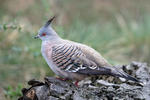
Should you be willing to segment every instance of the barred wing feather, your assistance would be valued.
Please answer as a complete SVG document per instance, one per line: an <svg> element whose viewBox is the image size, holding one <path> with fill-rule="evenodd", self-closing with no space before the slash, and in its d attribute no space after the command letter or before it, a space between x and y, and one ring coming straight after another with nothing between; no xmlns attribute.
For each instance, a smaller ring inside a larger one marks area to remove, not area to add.
<svg viewBox="0 0 150 100"><path fill-rule="evenodd" d="M94 75L100 75L100 74L102 75L110 73L111 70L104 67L96 66L98 65L94 62L88 59L84 53L77 45L65 44L59 44L61 45L57 45L53 46L52 51L52 57L53 61L57 66L59 68L62 70L69 72L76 72L81 74Z"/></svg>

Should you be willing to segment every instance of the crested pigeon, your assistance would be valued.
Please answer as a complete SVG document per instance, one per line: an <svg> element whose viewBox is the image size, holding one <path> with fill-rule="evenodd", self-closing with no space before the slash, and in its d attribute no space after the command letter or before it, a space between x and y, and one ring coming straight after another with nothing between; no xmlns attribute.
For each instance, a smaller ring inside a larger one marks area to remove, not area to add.
<svg viewBox="0 0 150 100"><path fill-rule="evenodd" d="M42 27L40 29L37 36L35 36L35 38L39 38L42 40L41 51L42 55L53 72L60 77L65 79L76 80L76 83L81 80L82 80L87 77L97 75L107 75L125 78L125 79L130 80L137 82L139 82L137 79L120 70L116 67L108 63L108 61L103 58L100 53L97 52L97 51L90 47L86 45L79 43L63 39L60 37L59 36L51 26L51 24L55 17L52 18L46 22L46 24Z"/></svg>

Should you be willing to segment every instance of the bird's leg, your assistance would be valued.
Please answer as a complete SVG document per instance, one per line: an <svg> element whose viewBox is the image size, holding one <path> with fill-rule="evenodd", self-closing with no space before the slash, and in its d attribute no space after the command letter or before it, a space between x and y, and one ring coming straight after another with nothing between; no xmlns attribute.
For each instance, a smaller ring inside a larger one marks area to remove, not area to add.
<svg viewBox="0 0 150 100"><path fill-rule="evenodd" d="M64 81L68 80L68 79L57 77L55 78L62 81Z"/></svg>
<svg viewBox="0 0 150 100"><path fill-rule="evenodd" d="M78 81L79 83L78 79L75 83L75 86L78 87Z"/></svg>

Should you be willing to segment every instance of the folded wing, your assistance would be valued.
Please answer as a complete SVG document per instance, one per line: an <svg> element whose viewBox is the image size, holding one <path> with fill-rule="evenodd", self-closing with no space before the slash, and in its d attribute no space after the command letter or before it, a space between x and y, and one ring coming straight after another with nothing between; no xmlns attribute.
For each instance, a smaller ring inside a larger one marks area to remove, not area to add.
<svg viewBox="0 0 150 100"><path fill-rule="evenodd" d="M122 72L118 69L114 67L106 66L105 67L97 65L96 62L95 62L90 59L88 59L88 58L84 52L76 45L68 44L61 44L59 45L53 46L52 51L52 57L53 61L57 66L59 68L62 70L67 71L65 72L70 72L82 74L91 75L108 75L121 77L125 78L129 80L135 81L139 81L138 80L123 72Z"/></svg>

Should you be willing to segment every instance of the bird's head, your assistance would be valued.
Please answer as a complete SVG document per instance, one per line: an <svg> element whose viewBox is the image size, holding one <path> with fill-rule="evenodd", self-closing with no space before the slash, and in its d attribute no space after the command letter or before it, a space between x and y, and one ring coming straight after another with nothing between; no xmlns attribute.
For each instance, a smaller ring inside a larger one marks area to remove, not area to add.
<svg viewBox="0 0 150 100"><path fill-rule="evenodd" d="M55 16L53 17L47 21L45 25L39 29L41 30L38 31L38 35L34 37L35 39L39 38L43 41L46 40L50 40L59 35L57 35L57 34L51 26L52 21L55 19Z"/></svg>

